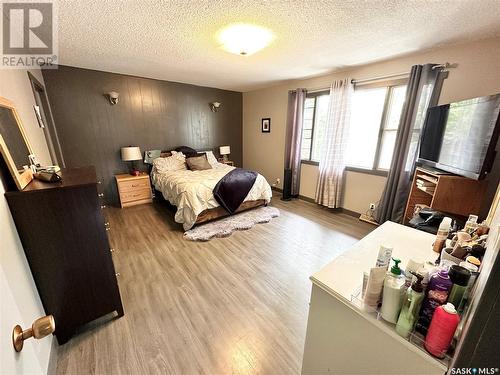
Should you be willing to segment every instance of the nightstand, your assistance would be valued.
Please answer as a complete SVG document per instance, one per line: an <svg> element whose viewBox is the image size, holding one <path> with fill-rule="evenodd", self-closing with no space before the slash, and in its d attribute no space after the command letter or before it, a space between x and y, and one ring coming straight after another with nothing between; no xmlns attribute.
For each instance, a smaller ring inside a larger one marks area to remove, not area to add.
<svg viewBox="0 0 500 375"><path fill-rule="evenodd" d="M115 177L117 184L121 208L125 207L152 202L152 194L149 176L147 173L142 173L138 176L135 176L128 174L115 175Z"/></svg>
<svg viewBox="0 0 500 375"><path fill-rule="evenodd" d="M234 162L229 160L225 161L223 159L219 159L218 161L223 164L230 165L230 166L234 166Z"/></svg>

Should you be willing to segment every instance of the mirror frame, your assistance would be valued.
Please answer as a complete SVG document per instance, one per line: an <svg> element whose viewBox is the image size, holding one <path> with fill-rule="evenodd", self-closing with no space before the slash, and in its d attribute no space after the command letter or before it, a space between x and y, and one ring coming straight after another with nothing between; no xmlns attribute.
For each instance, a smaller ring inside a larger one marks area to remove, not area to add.
<svg viewBox="0 0 500 375"><path fill-rule="evenodd" d="M1 134L0 135L0 151L19 190L23 190L33 179L33 174L30 168L20 171L18 170L12 157L9 151L8 146L5 142ZM0 97L0 106L12 110L17 123L17 125L30 153L30 154L34 154L25 132L19 115L13 103L6 98Z"/></svg>

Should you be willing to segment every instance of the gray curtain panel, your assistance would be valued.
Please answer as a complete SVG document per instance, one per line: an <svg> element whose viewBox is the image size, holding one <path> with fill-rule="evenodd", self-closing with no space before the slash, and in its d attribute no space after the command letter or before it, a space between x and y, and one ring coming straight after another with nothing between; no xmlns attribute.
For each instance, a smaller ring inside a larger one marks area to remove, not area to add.
<svg viewBox="0 0 500 375"><path fill-rule="evenodd" d="M375 213L375 218L379 224L389 220L396 222L403 222L404 213L418 154L420 135L425 119L428 107L437 105L443 81L447 76L448 72L438 68L432 69L437 64L427 64L425 65L416 65L412 67L408 83L405 103L402 110L399 127L397 132L393 156L385 187L380 201Z"/></svg>
<svg viewBox="0 0 500 375"><path fill-rule="evenodd" d="M307 91L301 87L296 90L290 91L288 93L288 101L286 127L285 150L285 164L284 168L291 171L291 195L295 197L299 195L300 181L301 151L302 131L304 104Z"/></svg>

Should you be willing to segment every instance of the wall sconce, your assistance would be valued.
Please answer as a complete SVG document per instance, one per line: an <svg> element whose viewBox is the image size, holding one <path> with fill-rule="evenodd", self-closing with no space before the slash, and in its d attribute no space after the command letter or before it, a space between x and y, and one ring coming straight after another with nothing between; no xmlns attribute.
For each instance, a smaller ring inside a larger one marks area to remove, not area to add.
<svg viewBox="0 0 500 375"><path fill-rule="evenodd" d="M108 98L108 99L111 105L114 105L118 103L119 92L112 91L104 95Z"/></svg>
<svg viewBox="0 0 500 375"><path fill-rule="evenodd" d="M30 328L23 330L18 324L14 327L12 335L13 345L16 352L20 352L23 347L24 340L34 337L36 339L40 339L47 336L55 331L55 321L52 315L48 315L35 320Z"/></svg>
<svg viewBox="0 0 500 375"><path fill-rule="evenodd" d="M209 103L211 111L214 112L218 112L218 110L221 105L221 103L219 102L212 102L210 103Z"/></svg>

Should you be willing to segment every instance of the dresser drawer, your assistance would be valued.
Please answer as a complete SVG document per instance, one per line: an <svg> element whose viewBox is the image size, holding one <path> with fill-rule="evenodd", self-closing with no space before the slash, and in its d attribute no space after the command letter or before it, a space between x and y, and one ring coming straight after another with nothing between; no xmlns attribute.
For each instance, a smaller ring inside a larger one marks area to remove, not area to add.
<svg viewBox="0 0 500 375"><path fill-rule="evenodd" d="M143 178L141 179L125 181L120 181L119 184L119 189L121 193L135 191L146 189L150 189L150 185L149 178Z"/></svg>
<svg viewBox="0 0 500 375"><path fill-rule="evenodd" d="M151 198L151 190L149 186L149 185L145 188L135 188L134 190L130 191L123 192L122 190L120 193L120 197L122 204L125 203L133 201L147 199Z"/></svg>

